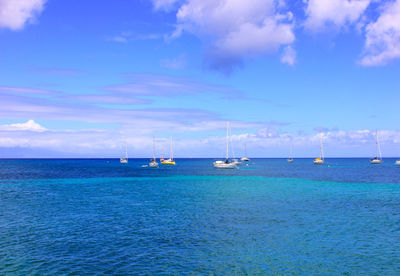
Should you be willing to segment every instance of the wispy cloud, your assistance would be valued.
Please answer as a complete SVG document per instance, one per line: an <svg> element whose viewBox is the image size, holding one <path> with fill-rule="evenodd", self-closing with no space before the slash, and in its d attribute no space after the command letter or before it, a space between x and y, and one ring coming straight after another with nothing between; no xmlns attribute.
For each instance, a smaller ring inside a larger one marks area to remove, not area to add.
<svg viewBox="0 0 400 276"><path fill-rule="evenodd" d="M282 57L281 58L281 62L287 64L291 66L295 65L296 61L296 51L294 50L292 46L288 46L284 48Z"/></svg>
<svg viewBox="0 0 400 276"><path fill-rule="evenodd" d="M31 73L42 74L56 75L65 76L70 76L79 74L81 71L73 69L55 68L55 67L53 68L38 68L30 69L27 71Z"/></svg>
<svg viewBox="0 0 400 276"><path fill-rule="evenodd" d="M110 85L103 88L106 91L128 95L133 95L151 97L170 97L182 95L207 94L211 94L218 95L222 97L228 97L232 98L239 97L243 97L243 94L239 91L230 87L226 86L217 85L202 83L187 78L168 76L169 75L146 74L134 74L127 76L129 82L125 84Z"/></svg>
<svg viewBox="0 0 400 276"><path fill-rule="evenodd" d="M122 43L127 43L132 41L143 40L153 40L162 39L163 35L162 34L154 33L136 33L129 31L125 31L123 32L118 33L120 34L110 36L106 36L106 40L109 41L117 42Z"/></svg>
<svg viewBox="0 0 400 276"><path fill-rule="evenodd" d="M178 69L182 69L186 67L186 55L183 54L175 58L169 59L163 59L160 61L160 65L163 67L176 70Z"/></svg>

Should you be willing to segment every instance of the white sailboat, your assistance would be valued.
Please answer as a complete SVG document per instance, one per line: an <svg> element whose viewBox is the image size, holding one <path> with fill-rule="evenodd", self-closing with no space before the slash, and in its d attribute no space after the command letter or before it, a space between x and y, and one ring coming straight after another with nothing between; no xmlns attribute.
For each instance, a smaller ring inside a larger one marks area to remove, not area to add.
<svg viewBox="0 0 400 276"><path fill-rule="evenodd" d="M218 169L233 169L237 168L237 165L229 160L229 122L227 122L226 142L226 157L225 161L217 161L213 162L213 166Z"/></svg>
<svg viewBox="0 0 400 276"><path fill-rule="evenodd" d="M320 156L319 158L315 158L313 162L316 165L320 165L324 164L324 155L323 146L322 137L322 133L320 133Z"/></svg>
<svg viewBox="0 0 400 276"><path fill-rule="evenodd" d="M244 157L241 158L241 161L248 162L251 160L247 157L247 151L246 142L244 145Z"/></svg>
<svg viewBox="0 0 400 276"><path fill-rule="evenodd" d="M174 165L176 164L173 158L173 154L172 141L172 137L170 137L170 158L166 160L162 160L161 163L161 164L166 165Z"/></svg>
<svg viewBox="0 0 400 276"><path fill-rule="evenodd" d="M128 162L128 156L127 147L127 143L125 143L125 157L121 158L120 159L120 163L123 164L127 164Z"/></svg>
<svg viewBox="0 0 400 276"><path fill-rule="evenodd" d="M382 157L379 141L378 136L378 132L377 129L375 134L376 138L376 148L377 152L376 157L372 158L370 161L371 164L381 164L382 162Z"/></svg>
<svg viewBox="0 0 400 276"><path fill-rule="evenodd" d="M155 139L153 135L153 158L149 164L149 167L154 168L158 168L158 162L156 161L155 150Z"/></svg>
<svg viewBox="0 0 400 276"><path fill-rule="evenodd" d="M400 165L400 160L396 160L395 163L395 165Z"/></svg>
<svg viewBox="0 0 400 276"><path fill-rule="evenodd" d="M291 163L291 162L295 161L294 160L292 156L292 144L290 144L290 154L288 160L287 158L287 162Z"/></svg>

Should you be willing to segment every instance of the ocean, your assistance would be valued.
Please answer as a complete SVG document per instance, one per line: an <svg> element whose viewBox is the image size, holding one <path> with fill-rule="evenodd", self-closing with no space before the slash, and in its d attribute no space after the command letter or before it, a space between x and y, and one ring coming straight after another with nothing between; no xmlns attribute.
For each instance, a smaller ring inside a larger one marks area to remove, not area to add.
<svg viewBox="0 0 400 276"><path fill-rule="evenodd" d="M371 165L368 159L326 159L326 165L314 166L311 159L296 159L292 164L283 159L255 159L236 170L217 170L212 167L212 159L176 159L178 165L153 169L140 166L149 163L147 159L130 159L128 164L121 164L115 159L4 159L0 161L0 275L161 275L211 274L219 275L400 275L400 166L396 167L393 159L385 159L382 165Z"/></svg>

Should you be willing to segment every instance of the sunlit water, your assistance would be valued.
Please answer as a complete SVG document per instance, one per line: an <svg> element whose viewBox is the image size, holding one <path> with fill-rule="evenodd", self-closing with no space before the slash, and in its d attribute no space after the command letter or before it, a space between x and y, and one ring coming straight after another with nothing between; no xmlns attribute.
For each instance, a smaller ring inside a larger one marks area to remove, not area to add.
<svg viewBox="0 0 400 276"><path fill-rule="evenodd" d="M255 159L238 170L214 170L211 159L195 159L177 160L177 166L154 169L140 167L148 160L132 160L123 165L117 160L0 160L0 274L49 274L121 274L281 274L358 275L363 274L400 275L400 167L395 167L394 160L386 159L382 165L370 165L367 159L331 159L323 166L314 166L311 159L298 159L290 164L283 159Z"/></svg>

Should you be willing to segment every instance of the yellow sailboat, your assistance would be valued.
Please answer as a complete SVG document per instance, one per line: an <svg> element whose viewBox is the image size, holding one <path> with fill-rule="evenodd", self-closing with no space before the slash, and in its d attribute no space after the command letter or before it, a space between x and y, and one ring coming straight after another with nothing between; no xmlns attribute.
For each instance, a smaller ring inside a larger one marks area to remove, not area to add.
<svg viewBox="0 0 400 276"><path fill-rule="evenodd" d="M170 158L166 160L161 161L161 164L166 165L176 165L176 164L173 158L172 140L172 136L170 139Z"/></svg>
<svg viewBox="0 0 400 276"><path fill-rule="evenodd" d="M313 162L316 165L323 165L324 163L324 155L322 139L322 133L320 133L320 156L319 158L315 158Z"/></svg>

